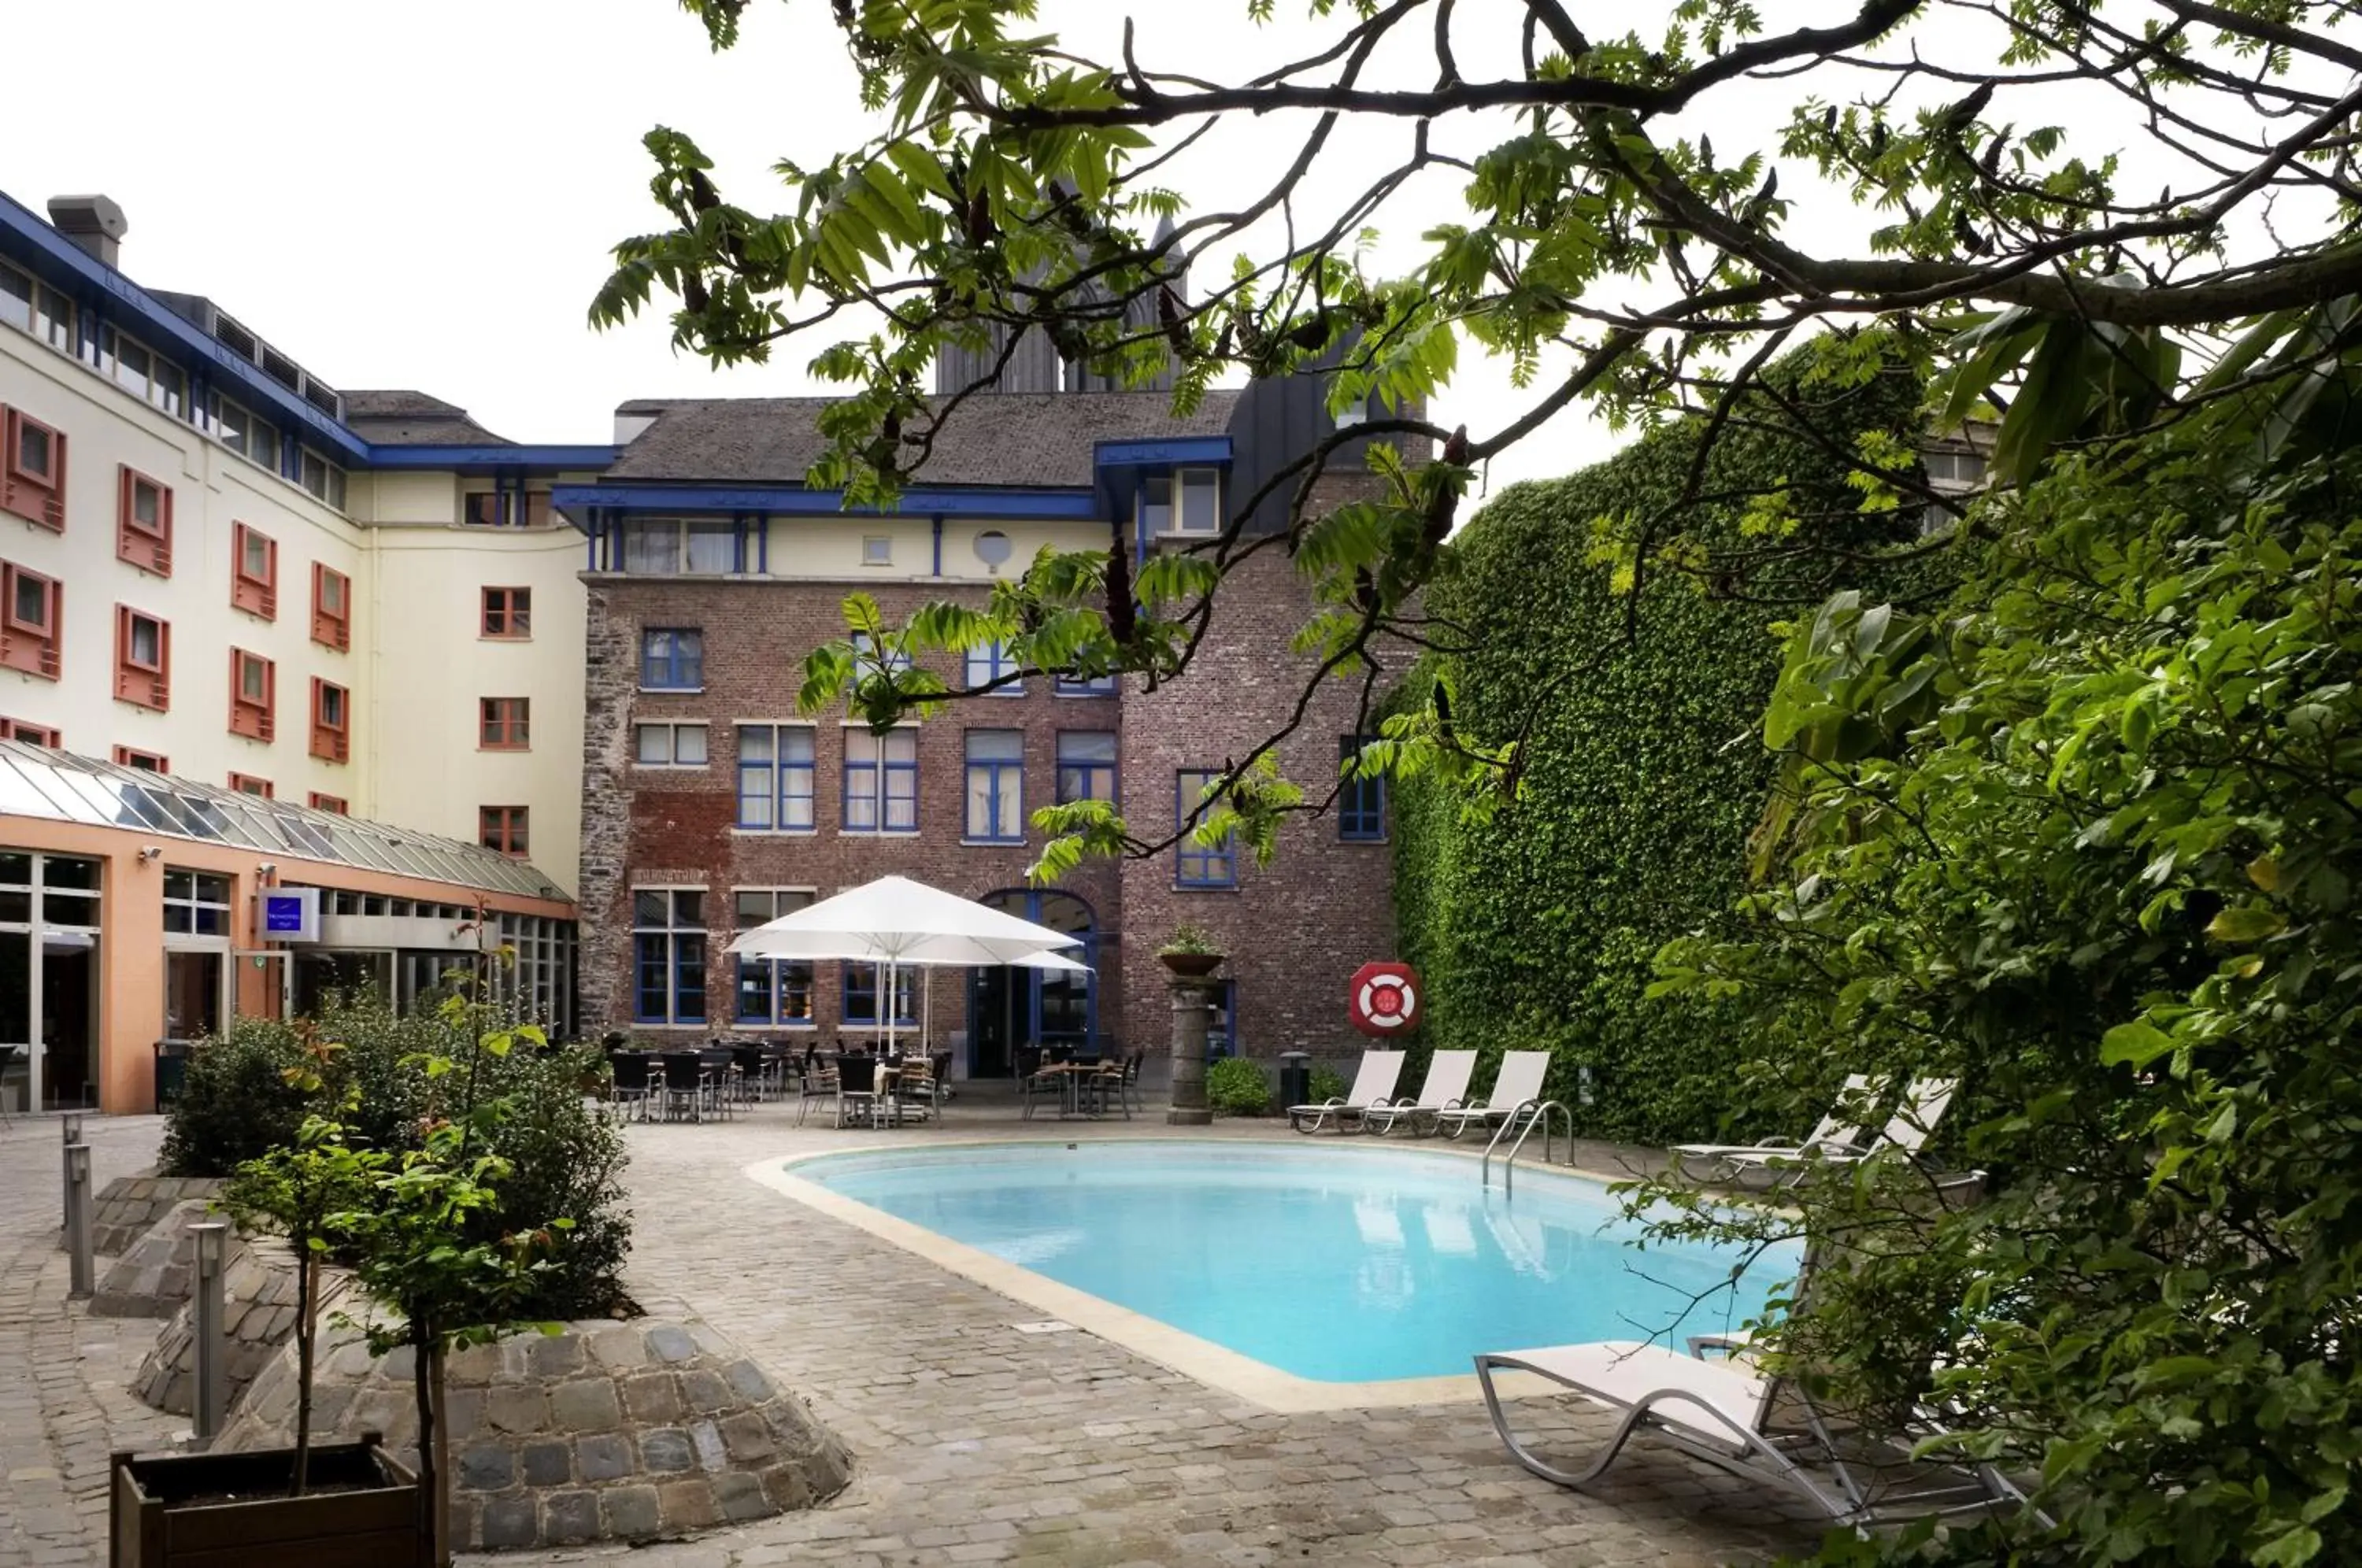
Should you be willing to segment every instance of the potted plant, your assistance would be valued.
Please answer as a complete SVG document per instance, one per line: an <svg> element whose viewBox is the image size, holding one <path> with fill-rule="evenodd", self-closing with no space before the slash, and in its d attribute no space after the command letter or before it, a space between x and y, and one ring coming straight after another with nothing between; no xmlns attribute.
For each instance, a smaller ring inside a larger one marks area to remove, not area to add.
<svg viewBox="0 0 2362 1568"><path fill-rule="evenodd" d="M1201 978L1211 974L1224 960L1226 955L1215 939L1202 927L1191 922L1179 923L1158 951L1159 960L1175 976L1187 978Z"/></svg>

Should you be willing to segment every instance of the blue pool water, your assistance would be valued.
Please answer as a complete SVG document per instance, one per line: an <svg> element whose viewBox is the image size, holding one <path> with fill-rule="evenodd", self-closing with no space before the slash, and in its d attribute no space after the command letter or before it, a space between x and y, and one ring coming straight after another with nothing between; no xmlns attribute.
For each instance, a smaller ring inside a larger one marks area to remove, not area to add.
<svg viewBox="0 0 2362 1568"><path fill-rule="evenodd" d="M822 1156L792 1164L792 1174L877 1209L1308 1380L1357 1382L1466 1373L1475 1353L1606 1339L1639 1339L1735 1331L1794 1269L1794 1254L1763 1257L1727 1290L1734 1257L1696 1245L1629 1247L1614 1202L1599 1183L1523 1171L1513 1198L1480 1187L1474 1163L1445 1155L1348 1146L1087 1143L1076 1147L1028 1144Z"/></svg>

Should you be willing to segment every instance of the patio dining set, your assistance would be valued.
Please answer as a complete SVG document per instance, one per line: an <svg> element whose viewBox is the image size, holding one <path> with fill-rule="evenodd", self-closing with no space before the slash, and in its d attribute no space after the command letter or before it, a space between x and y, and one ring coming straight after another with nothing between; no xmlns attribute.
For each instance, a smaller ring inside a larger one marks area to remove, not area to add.
<svg viewBox="0 0 2362 1568"><path fill-rule="evenodd" d="M1128 1121L1141 1108L1141 1078L1145 1052L1098 1055L1054 1046L1036 1050L1020 1050L1017 1066L1021 1092L1023 1120L1032 1120L1038 1103L1054 1103L1058 1118L1082 1117L1095 1119L1120 1112Z"/></svg>

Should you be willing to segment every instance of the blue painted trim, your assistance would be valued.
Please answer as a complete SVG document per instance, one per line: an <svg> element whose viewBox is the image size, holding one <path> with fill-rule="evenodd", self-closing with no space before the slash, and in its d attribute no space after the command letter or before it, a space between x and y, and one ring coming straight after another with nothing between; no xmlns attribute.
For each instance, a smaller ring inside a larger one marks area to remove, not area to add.
<svg viewBox="0 0 2362 1568"><path fill-rule="evenodd" d="M787 486L718 486L690 483L632 484L607 482L554 487L553 507L579 527L594 526L594 519L627 514L729 513L757 511L775 516L822 516L846 513L841 491ZM923 516L933 513L983 518L1096 520L1102 516L1093 491L1083 488L1043 488L941 487L904 491L893 513L880 513L870 508L853 509L860 515Z"/></svg>
<svg viewBox="0 0 2362 1568"><path fill-rule="evenodd" d="M941 513L936 513L932 518L932 576L940 579L943 575L943 558L944 521Z"/></svg>
<svg viewBox="0 0 2362 1568"><path fill-rule="evenodd" d="M614 461L622 448L609 445L458 445L398 446L372 445L366 447L367 467L391 470L425 469L513 477L531 472L604 469Z"/></svg>
<svg viewBox="0 0 2362 1568"><path fill-rule="evenodd" d="M1094 444L1094 460L1096 468L1223 465L1233 461L1234 445L1228 435L1147 440L1100 441Z"/></svg>

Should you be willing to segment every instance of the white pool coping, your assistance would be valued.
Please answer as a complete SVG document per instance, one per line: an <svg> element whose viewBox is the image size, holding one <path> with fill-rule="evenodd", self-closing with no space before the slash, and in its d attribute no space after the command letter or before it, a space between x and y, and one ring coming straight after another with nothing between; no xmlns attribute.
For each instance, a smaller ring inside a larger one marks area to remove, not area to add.
<svg viewBox="0 0 2362 1568"><path fill-rule="evenodd" d="M1195 1381L1275 1413L1291 1414L1482 1402L1482 1391L1474 1374L1347 1383L1306 1379L911 1222L794 1175L792 1166L844 1155L912 1153L909 1143L877 1142L768 1158L744 1167L748 1178L1034 1310L1097 1336ZM923 1149L1041 1147L1052 1140L999 1138L929 1141ZM1518 1374L1496 1379L1503 1395L1512 1397L1566 1391L1541 1379ZM1180 1143L1237 1150L1235 1139L1078 1139L1100 1145L1120 1143L1165 1147ZM1528 1170L1529 1179L1573 1177L1603 1185L1624 1178L1563 1167L1546 1172ZM1421 1155L1473 1152L1421 1148Z"/></svg>

